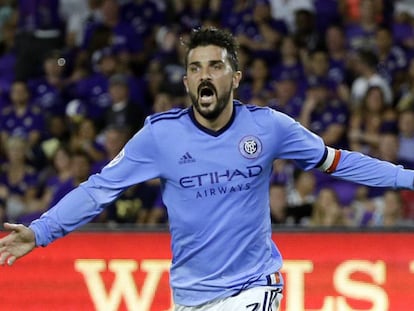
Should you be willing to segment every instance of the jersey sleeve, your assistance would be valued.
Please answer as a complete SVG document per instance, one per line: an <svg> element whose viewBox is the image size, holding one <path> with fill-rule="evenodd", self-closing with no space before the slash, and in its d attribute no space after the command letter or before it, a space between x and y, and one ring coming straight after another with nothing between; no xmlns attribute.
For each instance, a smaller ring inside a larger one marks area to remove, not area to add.
<svg viewBox="0 0 414 311"><path fill-rule="evenodd" d="M362 184L369 186L382 187L387 187L409 189L414 189L414 171L412 170L405 169L401 166L397 165L361 154L362 153L343 150L337 150L338 159L336 167L331 172L332 176Z"/></svg>
<svg viewBox="0 0 414 311"><path fill-rule="evenodd" d="M80 226L90 221L101 212L107 205L113 201L126 189L132 185L160 176L160 172L158 164L158 149L149 124L146 124L125 146L121 152L107 165L104 167L100 173L90 176L89 179L70 192L48 211L44 213L41 217L30 224L30 228L34 231L36 239L36 246L44 246L74 230Z"/></svg>
<svg viewBox="0 0 414 311"><path fill-rule="evenodd" d="M286 115L276 112L275 112L276 122L275 137L277 138L276 157L277 158L293 160L301 169L308 170L317 167L324 155L325 151L325 145L321 137L318 136L304 127L298 122Z"/></svg>

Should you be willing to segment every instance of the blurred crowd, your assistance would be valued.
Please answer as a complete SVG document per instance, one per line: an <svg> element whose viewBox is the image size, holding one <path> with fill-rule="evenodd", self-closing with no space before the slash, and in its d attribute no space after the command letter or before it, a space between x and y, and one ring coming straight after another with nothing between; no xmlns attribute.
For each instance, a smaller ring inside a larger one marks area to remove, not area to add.
<svg viewBox="0 0 414 311"><path fill-rule="evenodd" d="M414 169L414 0L107 0L0 0L0 219L28 224L93 173L97 173L117 154L128 139L141 128L146 116L175 107L187 107L189 103L182 83L184 51L183 43L193 28L209 25L228 29L235 35L240 46L239 58L244 77L235 97L245 103L271 107L287 114L323 138L328 146L353 150L409 168ZM279 225L317 227L321 226L372 227L412 226L414 222L414 192L362 186L339 180L317 171L300 172L292 162L276 160L270 189L271 221ZM158 179L129 188L93 222L111 224L160 224L169 222L160 194Z"/></svg>

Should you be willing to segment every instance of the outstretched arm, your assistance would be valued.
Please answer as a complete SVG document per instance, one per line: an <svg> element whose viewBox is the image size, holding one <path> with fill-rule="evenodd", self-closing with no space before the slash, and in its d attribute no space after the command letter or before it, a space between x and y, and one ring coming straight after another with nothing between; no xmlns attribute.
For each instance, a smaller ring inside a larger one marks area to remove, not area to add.
<svg viewBox="0 0 414 311"><path fill-rule="evenodd" d="M159 171L155 161L156 155L156 149L151 131L147 125L128 142L123 150L98 174L92 175L89 179L67 194L52 208L46 212L38 219L32 222L29 227L19 225L5 224L5 228L12 232L0 240L0 264L12 264L19 258L27 254L36 246L46 246L55 240L65 235L90 221L104 209L106 205L115 200L123 190L134 184L153 178L159 177Z"/></svg>
<svg viewBox="0 0 414 311"><path fill-rule="evenodd" d="M0 264L2 265L6 264L11 265L19 258L23 256L32 251L35 247L35 236L33 231L24 225L16 224L5 223L4 228L8 231L12 231L8 235L0 239Z"/></svg>

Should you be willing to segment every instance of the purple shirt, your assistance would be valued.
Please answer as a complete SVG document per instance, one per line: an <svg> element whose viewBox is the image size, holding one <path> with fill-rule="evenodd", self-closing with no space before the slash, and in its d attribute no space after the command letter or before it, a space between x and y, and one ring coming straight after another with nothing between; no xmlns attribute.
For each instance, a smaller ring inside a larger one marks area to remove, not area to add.
<svg viewBox="0 0 414 311"><path fill-rule="evenodd" d="M256 96L261 96L265 98L265 99L270 97L273 92L271 81L268 81L265 85L260 91L256 92L253 90L252 85L250 82L245 82L240 85L237 91L237 96L240 100L244 102L249 103L252 98Z"/></svg>
<svg viewBox="0 0 414 311"><path fill-rule="evenodd" d="M286 114L295 119L297 119L300 115L303 104L303 100L304 99L299 96L293 96L295 97L291 98L283 107L277 99L273 99L269 101L268 106L278 111L280 111Z"/></svg>
<svg viewBox="0 0 414 311"><path fill-rule="evenodd" d="M393 46L390 52L385 60L380 62L379 67L379 73L386 79L388 83L392 83L394 79L396 73L403 71L407 69L408 63L407 56L405 52L401 47L397 46Z"/></svg>
<svg viewBox="0 0 414 311"><path fill-rule="evenodd" d="M28 107L23 115L19 116L16 114L14 109L11 109L14 107L6 107L0 115L0 131L6 131L9 135L14 136L28 137L30 132L34 131L38 131L43 132L44 128L44 119L37 109Z"/></svg>
<svg viewBox="0 0 414 311"><path fill-rule="evenodd" d="M52 114L57 115L63 115L65 111L65 104L59 89L52 85L44 78L35 79L28 82L28 85L32 96L32 100L33 104L43 111Z"/></svg>
<svg viewBox="0 0 414 311"><path fill-rule="evenodd" d="M111 39L110 37L111 46L115 54L122 52L137 53L143 51L143 44L142 37L137 34L134 29L131 25L125 22L120 22L111 29ZM91 42L94 32L101 27L107 27L100 23L91 23L85 31L84 40L82 46L83 49L87 49Z"/></svg>
<svg viewBox="0 0 414 311"><path fill-rule="evenodd" d="M335 124L346 125L348 120L349 114L348 110L345 104L340 101L335 99L336 100L328 100L323 107L318 107L311 113L310 130L319 135L321 135L330 125ZM345 136L342 140L332 147L339 148L346 148L346 140Z"/></svg>
<svg viewBox="0 0 414 311"><path fill-rule="evenodd" d="M87 114L90 118L95 119L101 118L111 103L111 99L108 92L109 84L108 77L100 73L96 73L76 83L75 88L74 97L78 98L85 102L87 106ZM146 83L144 79L139 79L133 76L128 76L129 95L132 102L137 103L145 110L147 109L147 98Z"/></svg>
<svg viewBox="0 0 414 311"><path fill-rule="evenodd" d="M149 0L145 0L140 2L132 1L127 3L121 6L121 20L125 21L132 26L137 34L142 38L146 37L151 34L152 31L155 26L164 24L166 20L165 12L159 9L155 2Z"/></svg>
<svg viewBox="0 0 414 311"><path fill-rule="evenodd" d="M18 23L18 29L28 32L32 32L36 30L60 30L62 25L59 12L59 0L19 0L18 3L19 18Z"/></svg>
<svg viewBox="0 0 414 311"><path fill-rule="evenodd" d="M410 23L393 23L392 28L393 40L394 38L395 43L401 46L403 46L403 42L408 39L414 37L414 29L411 25Z"/></svg>
<svg viewBox="0 0 414 311"><path fill-rule="evenodd" d="M338 0L314 0L315 14L317 18L315 18L316 27L320 33L324 33L329 25L337 23L341 20L341 17L338 10Z"/></svg>
<svg viewBox="0 0 414 311"><path fill-rule="evenodd" d="M376 29L369 31L364 30L359 24L349 24L345 29L345 34L350 50L356 50L362 48L367 48L375 49L375 41Z"/></svg>
<svg viewBox="0 0 414 311"><path fill-rule="evenodd" d="M7 174L4 168L0 168L0 184L1 184L5 185L8 189L10 193L10 195L24 195L27 190L32 187L35 187L37 183L37 175L34 169L33 169L29 167L28 168L25 172L23 177L21 181L16 184L12 184L8 178Z"/></svg>

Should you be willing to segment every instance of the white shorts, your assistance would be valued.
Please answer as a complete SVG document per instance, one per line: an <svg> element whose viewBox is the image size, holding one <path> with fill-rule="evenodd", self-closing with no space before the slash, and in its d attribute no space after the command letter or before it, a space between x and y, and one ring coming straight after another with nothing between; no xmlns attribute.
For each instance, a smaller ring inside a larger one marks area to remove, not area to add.
<svg viewBox="0 0 414 311"><path fill-rule="evenodd" d="M222 299L218 299L199 306L192 307L188 306L175 305L175 311L260 311L264 310L269 311L277 311L279 307L282 298L281 289L270 286L260 286L242 291L240 294Z"/></svg>

